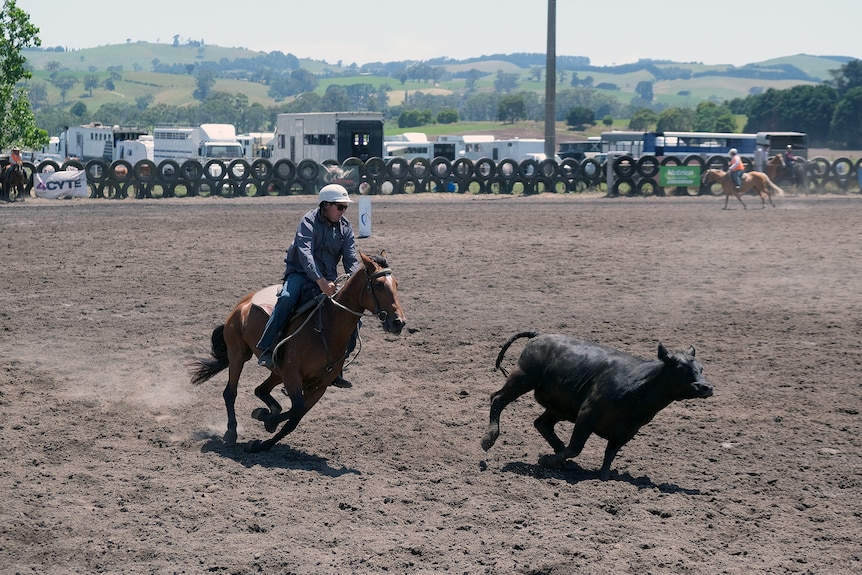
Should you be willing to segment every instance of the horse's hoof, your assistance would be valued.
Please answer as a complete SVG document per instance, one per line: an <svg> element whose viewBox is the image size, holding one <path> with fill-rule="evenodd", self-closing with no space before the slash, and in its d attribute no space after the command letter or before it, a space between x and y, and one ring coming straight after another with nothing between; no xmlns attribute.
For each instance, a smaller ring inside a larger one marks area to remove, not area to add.
<svg viewBox="0 0 862 575"><path fill-rule="evenodd" d="M277 416L275 414L263 421L265 425L265 430L270 433L274 433L277 429L280 422Z"/></svg>
<svg viewBox="0 0 862 575"><path fill-rule="evenodd" d="M234 430L229 430L224 434L223 439L224 443L230 446L236 445L237 436L237 432Z"/></svg>
<svg viewBox="0 0 862 575"><path fill-rule="evenodd" d="M262 422L266 422L268 417L270 416L270 411L265 408L256 408L251 412L251 417Z"/></svg>
<svg viewBox="0 0 862 575"><path fill-rule="evenodd" d="M259 440L255 440L250 442L246 445L246 451L250 453L260 453L263 449L263 443Z"/></svg>
<svg viewBox="0 0 862 575"><path fill-rule="evenodd" d="M543 467L548 468L555 469L559 469L563 468L565 463L565 459L556 454L551 455L545 455L541 456L538 460L538 464Z"/></svg>

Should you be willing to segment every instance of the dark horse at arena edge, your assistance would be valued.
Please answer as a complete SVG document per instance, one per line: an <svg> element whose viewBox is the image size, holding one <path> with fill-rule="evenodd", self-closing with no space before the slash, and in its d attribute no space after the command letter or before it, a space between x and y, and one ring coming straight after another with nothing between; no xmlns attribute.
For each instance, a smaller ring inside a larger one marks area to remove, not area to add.
<svg viewBox="0 0 862 575"><path fill-rule="evenodd" d="M362 266L350 276L333 297L319 295L311 309L295 314L284 331L285 336L274 350L275 367L269 377L255 389L255 395L266 404L266 408L256 408L251 416L263 422L267 431L274 434L282 421L283 427L267 441L256 440L248 445L248 450L254 452L267 450L296 428L302 418L317 402L342 369L351 337L364 313L369 310L378 317L385 331L398 335L405 325L405 317L398 299L396 281L388 264L384 251L378 256L360 255ZM244 297L228 317L226 322L213 330L211 358L196 358L192 365L192 384L201 384L228 367L230 375L223 394L228 417L228 428L224 438L226 443L235 444L237 436L235 402L239 380L244 364L261 351L256 345L268 320L268 313L255 299L256 292ZM281 382L285 393L290 399L292 407L285 413L270 392ZM271 294L275 293L280 286L270 286Z"/></svg>
<svg viewBox="0 0 862 575"><path fill-rule="evenodd" d="M5 167L0 175L0 200L11 202L20 197L23 202L26 189L27 177L23 169L15 164L10 164Z"/></svg>

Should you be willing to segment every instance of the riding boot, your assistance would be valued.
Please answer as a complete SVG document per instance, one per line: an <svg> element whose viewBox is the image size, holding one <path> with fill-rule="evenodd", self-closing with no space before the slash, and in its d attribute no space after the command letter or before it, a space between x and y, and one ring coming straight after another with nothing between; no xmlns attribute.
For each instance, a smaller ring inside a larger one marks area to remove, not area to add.
<svg viewBox="0 0 862 575"><path fill-rule="evenodd" d="M293 310L293 302L285 297L279 297L268 320L257 346L262 351L257 364L271 369L273 351L281 338L282 332Z"/></svg>
<svg viewBox="0 0 862 575"><path fill-rule="evenodd" d="M349 381L344 379L342 374L339 374L332 383L333 386L340 388L350 388L354 385Z"/></svg>

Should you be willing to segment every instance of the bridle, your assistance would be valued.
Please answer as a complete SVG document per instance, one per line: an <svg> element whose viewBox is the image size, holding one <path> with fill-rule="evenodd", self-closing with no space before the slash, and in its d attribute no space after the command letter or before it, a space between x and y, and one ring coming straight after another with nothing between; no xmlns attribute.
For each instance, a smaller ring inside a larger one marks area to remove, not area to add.
<svg viewBox="0 0 862 575"><path fill-rule="evenodd" d="M367 276L366 281L366 288L371 294L376 308L374 313L381 322L386 322L388 315L386 311L381 308L379 301L373 287L373 280L388 275L392 275L392 268L382 268ZM363 316L365 312L358 312L348 308L336 300L333 296L328 298L332 303L341 309L359 317Z"/></svg>

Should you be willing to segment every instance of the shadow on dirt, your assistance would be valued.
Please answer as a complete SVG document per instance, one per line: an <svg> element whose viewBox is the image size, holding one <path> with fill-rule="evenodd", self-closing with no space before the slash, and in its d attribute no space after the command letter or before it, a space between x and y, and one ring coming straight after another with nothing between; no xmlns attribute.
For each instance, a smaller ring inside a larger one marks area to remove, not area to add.
<svg viewBox="0 0 862 575"><path fill-rule="evenodd" d="M247 453L245 444L227 445L219 438L214 437L207 440L201 447L201 453L215 453L222 457L232 460L248 468L258 466L275 469L284 469L313 471L328 477L338 477L349 474L361 475L357 469L339 468L331 467L325 458L294 449L286 445L277 445L267 452L257 453Z"/></svg>
<svg viewBox="0 0 862 575"><path fill-rule="evenodd" d="M529 464L521 462L508 463L500 471L543 479L557 479L572 484L588 480L600 480L599 471L583 469L574 462L568 461L564 469L554 469L546 468L536 464ZM702 495L701 491L697 489L689 489L668 483L656 484L647 477L634 477L627 473L618 473L612 469L610 481L620 481L632 484L640 489L657 489L664 493L679 493L689 495Z"/></svg>

